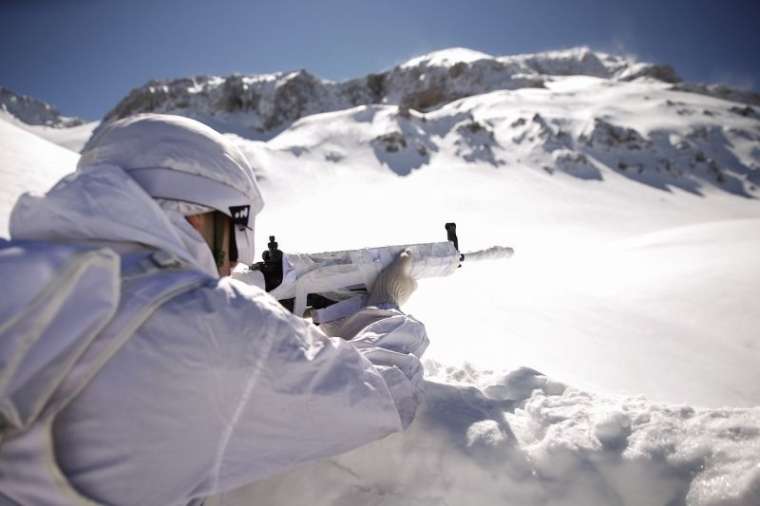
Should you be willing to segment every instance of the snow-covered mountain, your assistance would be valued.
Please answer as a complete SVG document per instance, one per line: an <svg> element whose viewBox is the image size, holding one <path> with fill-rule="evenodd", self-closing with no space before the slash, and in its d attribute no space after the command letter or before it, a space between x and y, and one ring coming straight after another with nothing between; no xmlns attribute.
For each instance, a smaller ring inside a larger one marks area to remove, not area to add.
<svg viewBox="0 0 760 506"><path fill-rule="evenodd" d="M304 117L267 143L234 137L257 168L268 207L257 223L258 244L275 232L286 251L333 249L438 239L434 232L446 220L459 222L463 247L473 250L504 242L517 248L516 257L505 265L468 266L469 275L427 282L420 290L427 294L409 303L435 335L447 336L430 347L433 357L446 363L464 358L482 368L530 366L584 388L638 394L664 401L684 400L703 405L756 405L760 399L751 362L760 359L752 337L760 324L760 311L748 282L760 281L760 273L751 258L760 238L757 178L760 165L760 121L736 112L737 104L703 95L674 91L660 81L621 82L586 76L556 76L544 88L496 91L460 99L424 114L387 105L362 106ZM451 292L469 295L456 297L461 317L440 319L440 308L450 304ZM681 356L680 346L686 342L702 342L700 358ZM479 314L488 327L472 329L469 314ZM655 373L667 367L680 373L663 377ZM745 385L730 392L719 386L730 384ZM627 360L607 360L624 350ZM478 346L459 336L477 335ZM317 208L321 218L316 226L310 218ZM682 344L665 346L662 335ZM671 314L689 314L687 320L674 320ZM590 361L594 367L578 369L576 364Z"/></svg>
<svg viewBox="0 0 760 506"><path fill-rule="evenodd" d="M134 90L104 117L107 121L142 112L158 112L188 115L212 123L219 129L258 139L270 138L300 118L308 115L373 104L398 105L403 109L427 111L461 98L497 90L528 88L542 88L553 75L584 75L624 81L647 77L673 83L681 80L669 66L640 63L633 59L594 52L586 48L526 55L499 57L459 48L436 52L413 59L390 70L343 82L333 82L320 79L304 70L252 76L237 75L226 77L202 76L164 81L152 81Z"/></svg>
<svg viewBox="0 0 760 506"><path fill-rule="evenodd" d="M0 237L8 237L8 219L12 208L17 198L23 193L29 191L43 193L62 177L75 169L78 159L78 155L0 118Z"/></svg>
<svg viewBox="0 0 760 506"><path fill-rule="evenodd" d="M79 118L62 116L56 108L47 103L32 97L18 94L4 87L0 86L0 110L20 121L28 125L43 126L55 128L66 128L80 125L85 122Z"/></svg>
<svg viewBox="0 0 760 506"><path fill-rule="evenodd" d="M145 111L169 112L194 117L226 132L254 162L267 205L255 226L259 246L275 233L284 252L317 251L443 240L443 222L457 221L463 251L501 244L515 246L516 257L506 262L466 264L450 278L423 280L406 309L426 324L432 342L426 360L426 400L410 431L211 500L210 505L459 505L751 505L760 504L760 346L757 337L760 326L760 178L760 120L757 94L716 86L681 83L671 68L581 49L500 58L461 48L423 55L387 71L340 84L323 81L303 71L262 76L203 77L152 83L130 93L105 120ZM76 156L0 119L0 183L2 221L21 190L43 191L76 163Z"/></svg>
<svg viewBox="0 0 760 506"><path fill-rule="evenodd" d="M411 431L217 498L221 505L280 504L506 504L525 505L754 504L760 501L760 417L759 362L760 294L758 172L760 165L760 125L756 108L712 87L691 89L649 76L627 80L633 70L607 65L602 73L559 64L528 73L542 85L488 90L428 107L399 107L403 100L387 101L306 116L257 142L244 127L234 137L256 166L268 204L257 224L258 244L274 233L286 252L438 240L444 220L458 222L462 248L476 249L496 243L515 246L517 254L508 262L465 266L451 278L424 281L406 309L425 323L431 336L425 406ZM425 55L410 62L411 69L450 68L489 60L481 53L456 50ZM546 60L546 55L514 57L526 69Z"/></svg>
<svg viewBox="0 0 760 506"><path fill-rule="evenodd" d="M760 181L760 156L755 148L760 135L760 111L748 103L758 102L756 94L721 87L684 84L670 66L641 63L632 58L594 52L586 48L526 55L498 57L460 48L435 52L412 59L388 71L340 83L321 80L305 71L254 76L200 77L150 83L133 91L104 117L105 122L133 114L151 111L186 115L203 121L218 129L250 140L271 140L273 146L284 147L295 131L315 130L307 145L290 144L292 150L319 150L318 144L344 144L351 140L333 129L334 120L354 115L354 140L373 150L379 161L401 175L428 164L438 151L449 145L462 159L512 167L524 165L550 172L560 171L584 179L600 179L604 168L620 173L631 179L662 188L677 187L697 192L706 183L740 195L754 194ZM321 155L326 160L343 160L340 149L328 149Z"/></svg>
<svg viewBox="0 0 760 506"><path fill-rule="evenodd" d="M0 120L32 133L53 143L78 153L100 122L87 122L80 118L62 116L54 106L32 97L17 94L6 88L0 87Z"/></svg>
<svg viewBox="0 0 760 506"><path fill-rule="evenodd" d="M372 105L303 118L266 144L269 148L294 153L303 161L314 158L327 162L352 164L351 155L360 152L371 153L381 165L403 175L433 164L436 157L446 152L467 163L484 163L501 170L540 170L550 174L560 173L584 180L604 180L607 174L614 172L632 180L662 189L674 187L699 193L706 184L742 196L756 195L760 179L760 153L757 148L760 137L760 114L750 107L689 93L677 92L660 82L623 82L583 76L555 77L539 89L502 90L461 99L427 113L405 112L394 106Z"/></svg>

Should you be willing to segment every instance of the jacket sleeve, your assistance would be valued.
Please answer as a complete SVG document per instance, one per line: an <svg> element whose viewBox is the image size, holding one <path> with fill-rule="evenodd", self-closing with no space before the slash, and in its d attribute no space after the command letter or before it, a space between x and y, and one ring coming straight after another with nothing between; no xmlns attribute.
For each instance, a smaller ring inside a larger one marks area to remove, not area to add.
<svg viewBox="0 0 760 506"><path fill-rule="evenodd" d="M342 337L330 337L315 325L290 313L263 291L232 280L226 280L226 291L230 304L226 305L229 339L240 342L234 345L238 351L229 357L231 377L240 380L230 385L237 399L232 410L223 409L227 414L209 481L204 488L210 492L227 490L271 475L303 462L342 453L403 429L410 424L421 399L423 370L419 360L428 343L424 327L420 322L396 309L367 308L332 330L344 333Z"/></svg>

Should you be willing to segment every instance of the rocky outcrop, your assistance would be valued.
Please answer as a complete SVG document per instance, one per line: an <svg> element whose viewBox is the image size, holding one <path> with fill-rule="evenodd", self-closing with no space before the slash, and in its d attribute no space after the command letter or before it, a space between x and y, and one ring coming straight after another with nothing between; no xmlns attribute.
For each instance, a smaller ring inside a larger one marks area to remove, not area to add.
<svg viewBox="0 0 760 506"><path fill-rule="evenodd" d="M54 128L63 128L81 125L85 122L79 118L62 116L58 110L49 104L35 98L18 94L6 88L0 87L0 110L4 111L20 121L29 125L35 125L46 126Z"/></svg>
<svg viewBox="0 0 760 506"><path fill-rule="evenodd" d="M634 129L614 125L602 119L595 118L593 126L589 132L581 135L579 140L591 147L600 148L610 148L623 147L629 150L642 150L651 146L651 142Z"/></svg>
<svg viewBox="0 0 760 506"><path fill-rule="evenodd" d="M342 82L324 81L304 70L266 75L217 77L203 76L163 81L152 81L133 91L105 116L105 122L144 112L176 113L206 120L213 118L214 127L224 130L227 121L237 133L260 138L274 135L300 118L311 114L335 111L359 105L383 104L398 105L402 116L412 110L426 112L461 98L494 91L544 87L547 79L562 75L585 75L618 80L629 80L644 76L669 82L677 82L678 78L670 67L637 62L629 58L598 53L585 48L571 50L502 57L496 57L459 49L441 51L411 60L388 71ZM239 125L244 125L246 131L240 132Z"/></svg>

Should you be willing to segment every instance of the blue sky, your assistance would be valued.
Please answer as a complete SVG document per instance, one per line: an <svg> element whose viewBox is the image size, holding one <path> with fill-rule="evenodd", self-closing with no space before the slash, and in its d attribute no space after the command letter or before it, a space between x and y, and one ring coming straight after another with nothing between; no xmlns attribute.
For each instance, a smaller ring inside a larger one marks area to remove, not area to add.
<svg viewBox="0 0 760 506"><path fill-rule="evenodd" d="M365 1L327 0L302 1L282 0L0 0L0 85L48 101L67 114L98 119L133 88L153 79L205 74L256 73L305 68L324 78L341 80L388 68L418 54L456 45L501 55L587 45L598 50L634 54L644 60L672 64L687 81L725 82L742 87L760 88L760 0L536 0L532 1L448 0Z"/></svg>

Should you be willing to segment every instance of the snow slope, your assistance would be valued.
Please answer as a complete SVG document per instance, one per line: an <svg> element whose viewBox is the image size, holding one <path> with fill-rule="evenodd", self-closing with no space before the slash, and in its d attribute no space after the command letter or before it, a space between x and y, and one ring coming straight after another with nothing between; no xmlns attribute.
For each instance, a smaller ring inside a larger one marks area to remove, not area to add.
<svg viewBox="0 0 760 506"><path fill-rule="evenodd" d="M268 143L237 140L258 168L267 205L257 224L258 244L274 233L284 251L314 251L443 239L442 223L457 221L463 250L479 249L496 243L515 246L517 253L508 263L468 265L450 279L424 281L408 308L427 325L433 339L429 356L446 363L469 362L477 368L513 368L528 365L573 385L598 392L642 394L653 400L708 406L754 406L760 404L760 351L758 347L760 270L753 259L758 249L758 121L730 112L735 104L704 96L674 92L658 82L618 83L586 77L557 78L547 89L496 92L462 99L428 113L403 115L393 106L362 107L306 117ZM632 248L654 234L669 247ZM698 238L677 247L682 228L690 225ZM457 309L441 319L442 307Z"/></svg>
<svg viewBox="0 0 760 506"><path fill-rule="evenodd" d="M0 110L0 120L4 121L64 148L76 153L79 153L96 128L100 123L99 121L89 122L74 126L64 127L52 127L44 125L30 125Z"/></svg>
<svg viewBox="0 0 760 506"><path fill-rule="evenodd" d="M53 128L42 126L19 125L24 129L53 143L77 153L79 153L86 143L94 131L101 122L95 121L76 126L64 128Z"/></svg>
<svg viewBox="0 0 760 506"><path fill-rule="evenodd" d="M457 221L463 251L496 244L514 245L517 254L509 262L466 264L451 278L424 280L406 308L427 325L432 342L428 352L426 401L411 431L215 498L211 503L228 506L289 504L452 505L466 504L565 505L760 505L760 340L760 262L760 205L757 198L759 123L736 103L675 91L653 80L629 83L573 76L555 78L543 89L494 92L458 100L426 114L401 113L394 107L370 106L305 117L267 143L236 139L256 163L268 206L256 224L259 244L273 232L286 252L442 240L444 221Z"/></svg>
<svg viewBox="0 0 760 506"><path fill-rule="evenodd" d="M44 193L64 175L74 170L79 157L76 153L58 146L0 118L0 237L8 237L8 219L12 208L17 198L24 192Z"/></svg>
<svg viewBox="0 0 760 506"><path fill-rule="evenodd" d="M453 279L448 287L442 279L430 282L431 297L412 300L412 309L434 335L446 334L445 346L432 345L431 355L453 364L462 356L479 367L510 368L528 364L576 386L597 392L643 394L654 400L705 406L758 406L760 397L757 365L760 361L760 306L756 295L760 281L760 266L755 260L760 249L760 219L715 221L666 229L591 248L568 238L570 251L557 259L557 252L567 250L559 244L548 252L522 252L509 265L471 266L472 275ZM447 289L478 294L457 303L458 312L481 314L480 330L473 339L455 339L466 333L472 326L458 318L442 321L434 316L446 296L436 296ZM483 278L505 280L504 284L483 286Z"/></svg>
<svg viewBox="0 0 760 506"><path fill-rule="evenodd" d="M79 118L62 116L55 107L32 97L17 94L0 86L0 121L5 121L61 146L78 153L87 141L99 122L86 122Z"/></svg>
<svg viewBox="0 0 760 506"><path fill-rule="evenodd" d="M692 94L671 91L666 84L648 82L626 83L587 77L556 77L543 89L503 90L458 100L426 114L407 112L392 106L371 106L311 116L298 122L267 144L270 148L295 152L300 164L330 162L334 165L354 163L350 156L364 155L370 146L376 159L367 161L371 167L384 166L403 176L441 160L441 155L454 154L457 162L516 170L522 167L566 174L582 180L602 181L612 171L638 182L663 189L677 187L699 195L707 185L745 196L755 193L760 182L760 116L745 115L735 103Z"/></svg>

